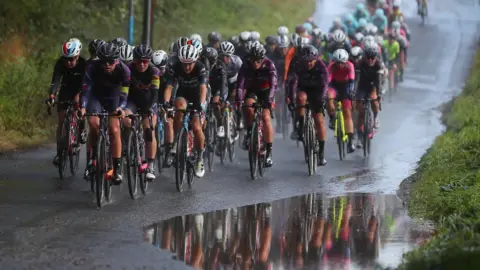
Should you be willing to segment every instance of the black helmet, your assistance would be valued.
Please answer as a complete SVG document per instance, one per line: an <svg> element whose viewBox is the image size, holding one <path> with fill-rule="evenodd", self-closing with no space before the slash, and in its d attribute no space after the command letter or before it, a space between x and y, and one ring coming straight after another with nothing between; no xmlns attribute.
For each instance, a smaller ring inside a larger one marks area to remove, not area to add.
<svg viewBox="0 0 480 270"><path fill-rule="evenodd" d="M136 45L133 51L133 58L136 59L151 59L153 55L153 51L151 47L147 45Z"/></svg>
<svg viewBox="0 0 480 270"><path fill-rule="evenodd" d="M97 53L98 58L104 60L115 60L119 59L120 53L119 47L112 43L104 43L98 48Z"/></svg>
<svg viewBox="0 0 480 270"><path fill-rule="evenodd" d="M318 49L311 45L309 45L307 44L302 47L300 51L301 55L301 58L306 61L310 61L314 60L318 58Z"/></svg>
<svg viewBox="0 0 480 270"><path fill-rule="evenodd" d="M249 55L250 57L258 59L264 58L266 54L266 50L265 50L264 46L258 43L259 44L255 44L250 48Z"/></svg>
<svg viewBox="0 0 480 270"><path fill-rule="evenodd" d="M89 44L89 45L88 49L90 54L96 54L98 48L102 45L106 43L104 40L97 39L93 39Z"/></svg>
<svg viewBox="0 0 480 270"><path fill-rule="evenodd" d="M366 46L364 50L364 55L368 58L374 58L378 56L379 51L377 46Z"/></svg>
<svg viewBox="0 0 480 270"><path fill-rule="evenodd" d="M116 47L121 47L126 45L128 44L126 40L124 38L121 37L117 38L116 38L110 41L114 44L118 46Z"/></svg>
<svg viewBox="0 0 480 270"><path fill-rule="evenodd" d="M268 45L273 45L277 44L277 37L272 35L270 35L265 38L265 43Z"/></svg>
<svg viewBox="0 0 480 270"><path fill-rule="evenodd" d="M215 43L220 41L221 40L221 36L220 33L216 32L212 32L208 34L208 41L211 43Z"/></svg>
<svg viewBox="0 0 480 270"><path fill-rule="evenodd" d="M215 63L218 57L218 53L216 49L211 47L207 47L205 50L204 55L211 63Z"/></svg>
<svg viewBox="0 0 480 270"><path fill-rule="evenodd" d="M189 39L186 37L182 37L178 39L174 44L173 48L173 52L178 52L180 48L186 45L187 45L187 43Z"/></svg>

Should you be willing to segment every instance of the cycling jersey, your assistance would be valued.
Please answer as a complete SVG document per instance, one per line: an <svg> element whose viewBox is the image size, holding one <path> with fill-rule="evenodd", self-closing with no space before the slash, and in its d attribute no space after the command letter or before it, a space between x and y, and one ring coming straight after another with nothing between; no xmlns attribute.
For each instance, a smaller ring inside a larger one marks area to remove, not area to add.
<svg viewBox="0 0 480 270"><path fill-rule="evenodd" d="M367 59L364 59L357 65L358 73L359 74L357 92L357 98L359 99L363 98L365 94L370 94L374 87L377 91L380 90L380 79L379 75L383 72L383 66L379 60L376 61L374 65L370 66Z"/></svg>
<svg viewBox="0 0 480 270"><path fill-rule="evenodd" d="M229 87L234 87L230 89L234 89L238 77L238 73L243 63L240 57L236 55L231 55L230 57L230 61L226 66L227 76Z"/></svg>
<svg viewBox="0 0 480 270"><path fill-rule="evenodd" d="M342 82L344 83L352 81L355 79L355 69L353 65L350 61L347 61L346 65L344 66L340 66L333 62L329 64L328 68L329 82Z"/></svg>
<svg viewBox="0 0 480 270"><path fill-rule="evenodd" d="M392 11L389 17L388 16L388 21L390 27L392 23L394 21L400 21L403 16L404 18L404 16L401 11Z"/></svg>
<svg viewBox="0 0 480 270"><path fill-rule="evenodd" d="M98 57L93 57L95 58L90 58L87 60L86 61L87 66L90 64L95 62L99 60Z"/></svg>
<svg viewBox="0 0 480 270"><path fill-rule="evenodd" d="M399 44L401 50L405 50L408 46L408 40L403 36L401 35L396 37L396 40Z"/></svg>
<svg viewBox="0 0 480 270"><path fill-rule="evenodd" d="M271 60L267 58L264 58L260 68L256 70L252 68L250 62L244 62L239 72L237 84L237 100L243 100L245 97L246 89L248 92L252 92L258 95L260 91L264 93L262 98L258 97L259 99L263 99L264 102L270 102L274 97L277 86L277 75L275 66Z"/></svg>
<svg viewBox="0 0 480 270"><path fill-rule="evenodd" d="M353 14L356 20L358 21L362 18L368 19L369 18L369 14L367 10L366 9L358 10L358 9L353 13L355 14Z"/></svg>
<svg viewBox="0 0 480 270"><path fill-rule="evenodd" d="M104 73L103 65L100 61L96 61L88 66L85 74L82 92L81 95L81 107L86 108L89 113L94 113L101 112L102 107L110 112L115 111L118 107L125 108L129 89L131 72L128 67L118 60L114 70L110 73Z"/></svg>
<svg viewBox="0 0 480 270"><path fill-rule="evenodd" d="M166 75L166 80L167 86L173 87L178 84L178 88L176 94L176 98L182 97L186 99L187 101L192 102L197 109L201 108L200 99L200 86L208 84L208 78L207 71L203 63L197 61L192 71L188 74L185 72L181 62L179 61L174 64L168 67Z"/></svg>
<svg viewBox="0 0 480 270"><path fill-rule="evenodd" d="M240 47L236 48L235 53L242 61L242 62L246 62L248 57L248 52L244 46L238 46Z"/></svg>
<svg viewBox="0 0 480 270"><path fill-rule="evenodd" d="M135 64L131 63L128 67L129 67L131 71L131 75L129 93L127 101L127 107L132 113L136 113L138 109L143 112L148 112L156 102L158 99L158 95L160 84L160 70L150 63L149 66L145 72L138 72L136 68L135 69Z"/></svg>
<svg viewBox="0 0 480 270"><path fill-rule="evenodd" d="M209 77L209 83L211 87L212 91L212 96L219 96L224 100L226 100L228 92L227 89L228 89L227 80L227 69L226 65L222 62L221 61L217 61L213 68L210 72Z"/></svg>
<svg viewBox="0 0 480 270"><path fill-rule="evenodd" d="M202 53L203 54L199 57L198 61L204 64L205 68L207 72L210 72L211 68L211 64L207 57ZM205 49L204 53L206 51Z"/></svg>
<svg viewBox="0 0 480 270"><path fill-rule="evenodd" d="M281 80L283 81L285 77L285 72L286 68L285 65L286 59L286 55L284 56L281 52L279 47L278 49L277 49L273 52L271 60L273 61L275 66L277 69L277 77Z"/></svg>
<svg viewBox="0 0 480 270"><path fill-rule="evenodd" d="M351 52L351 45L349 41L347 39L346 41L342 43L338 43L332 40L329 40L331 41L327 43L326 51L327 49L327 54L328 54L330 58L332 54L338 49L343 49L347 51L349 55Z"/></svg>
<svg viewBox="0 0 480 270"><path fill-rule="evenodd" d="M393 41L393 43L390 43L389 40L385 40L384 43L384 47L386 50L387 56L387 60L390 61L395 61L398 56L400 52L400 47L398 42L397 41Z"/></svg>
<svg viewBox="0 0 480 270"><path fill-rule="evenodd" d="M58 101L62 101L64 102L73 100L75 96L81 92L82 88L84 75L86 70L87 64L85 58L79 57L77 61L76 66L69 68L65 67L63 58L58 59L54 67L54 71L52 76L50 94L54 95L56 90L60 87L58 94ZM67 106L59 106L57 110L65 110Z"/></svg>
<svg viewBox="0 0 480 270"><path fill-rule="evenodd" d="M291 47L288 51L286 57L285 56L284 67L284 75L283 80L286 82L288 78L288 73L291 62L294 60L296 53L296 49L295 47Z"/></svg>

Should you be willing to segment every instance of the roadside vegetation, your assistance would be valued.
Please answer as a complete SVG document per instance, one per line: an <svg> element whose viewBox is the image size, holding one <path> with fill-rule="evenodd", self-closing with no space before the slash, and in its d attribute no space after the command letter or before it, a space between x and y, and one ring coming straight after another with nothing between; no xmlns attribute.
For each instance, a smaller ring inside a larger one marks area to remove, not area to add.
<svg viewBox="0 0 480 270"><path fill-rule="evenodd" d="M53 66L59 54L62 42L71 37L77 37L82 41L84 49L82 55L86 58L88 53L87 47L90 40L96 38L109 39L119 36L126 36L128 9L128 1L108 0L101 1L89 0L70 1L58 0L17 0L3 2L0 11L0 25L4 26L0 34L0 153L3 152L36 145L53 140L54 117L48 117L44 103L50 83ZM245 30L257 30L262 34L262 38L269 34L275 33L278 25L285 25L292 28L313 14L315 7L315 1L291 0L206 0L200 1L180 0L174 1L156 0L154 34L154 49L168 49L168 44L178 37L196 32L205 37L209 31L219 31L225 36L233 35ZM141 41L143 0L135 0L135 41Z"/></svg>
<svg viewBox="0 0 480 270"><path fill-rule="evenodd" d="M437 225L438 234L425 245L405 255L400 269L480 269L480 102L480 51L473 65L470 78L469 78L462 94L455 99L444 115L444 121L447 128L446 132L437 138L433 145L421 159L416 173L413 178L412 189L408 204L409 214L414 217L418 217L434 221Z"/></svg>

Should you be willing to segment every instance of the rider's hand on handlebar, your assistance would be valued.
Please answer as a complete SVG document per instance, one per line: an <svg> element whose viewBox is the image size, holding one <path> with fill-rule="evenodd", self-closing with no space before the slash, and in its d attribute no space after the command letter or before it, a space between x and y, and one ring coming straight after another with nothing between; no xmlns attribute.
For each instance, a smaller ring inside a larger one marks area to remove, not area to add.
<svg viewBox="0 0 480 270"><path fill-rule="evenodd" d="M119 106L116 110L116 113L117 111L119 117L122 118L126 115L125 114L122 108L120 107Z"/></svg>
<svg viewBox="0 0 480 270"><path fill-rule="evenodd" d="M46 100L47 101L45 101L48 106L53 107L55 103L55 100L54 95L50 95Z"/></svg>

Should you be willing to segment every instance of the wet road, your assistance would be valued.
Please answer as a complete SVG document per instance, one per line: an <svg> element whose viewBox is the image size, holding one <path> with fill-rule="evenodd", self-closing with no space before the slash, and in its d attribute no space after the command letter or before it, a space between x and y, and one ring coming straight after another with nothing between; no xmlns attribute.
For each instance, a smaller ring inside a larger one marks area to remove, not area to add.
<svg viewBox="0 0 480 270"><path fill-rule="evenodd" d="M451 1L441 0L432 2L430 9L431 17L425 26L421 27L414 13L416 8L413 0L403 5L412 33L412 44L409 50L409 64L402 84L392 103L386 103L380 115L382 124L374 139L371 157L366 160L358 153L350 154L344 162L337 159L336 145L330 132L326 146L327 166L320 168L317 177L307 177L307 169L302 156L302 151L292 142L277 138L274 148L275 165L262 180L254 181L249 180L246 152L240 152L235 164L217 165L216 171L197 181L193 189L178 194L171 174L159 178L148 196L133 201L128 198L127 185L114 189L114 203L99 210L95 210L91 195L85 182L78 177L73 179L67 190L57 191L53 188L57 174L51 164L53 148L3 158L0 165L0 263L2 269L44 268L67 269L74 267L89 269L181 269L186 267L181 261L171 259L172 254L155 248L144 240L144 229L160 221L178 216L271 201L314 192L330 198L341 196L351 192L372 193L389 200L395 200L389 194L394 194L400 182L412 172L416 162L433 140L443 129L438 120L439 115L438 106L460 91L469 68L478 33L478 1L456 1L454 6ZM324 1L316 17L325 30L334 18L332 14L345 12L341 8L353 6L346 1ZM272 219L288 212L285 207L276 207L277 203L272 203ZM410 245L395 246L390 254L380 253L398 259L402 250ZM384 252L389 250L382 246ZM332 199L323 198L328 202Z"/></svg>

